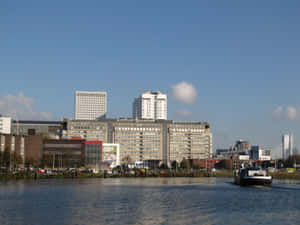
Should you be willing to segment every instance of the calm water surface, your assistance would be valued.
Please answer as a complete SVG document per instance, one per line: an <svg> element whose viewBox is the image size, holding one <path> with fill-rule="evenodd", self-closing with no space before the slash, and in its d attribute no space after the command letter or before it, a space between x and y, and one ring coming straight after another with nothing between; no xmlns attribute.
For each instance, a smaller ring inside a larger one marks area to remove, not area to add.
<svg viewBox="0 0 300 225"><path fill-rule="evenodd" d="M231 179L197 178L148 178L142 179L123 178L119 179L91 179L20 181L0 182L0 225L33 225L37 224L46 225L66 225L131 224L168 224L172 225L183 224L274 224L300 224L300 183L295 182L275 181L273 187L242 187L233 185Z"/></svg>

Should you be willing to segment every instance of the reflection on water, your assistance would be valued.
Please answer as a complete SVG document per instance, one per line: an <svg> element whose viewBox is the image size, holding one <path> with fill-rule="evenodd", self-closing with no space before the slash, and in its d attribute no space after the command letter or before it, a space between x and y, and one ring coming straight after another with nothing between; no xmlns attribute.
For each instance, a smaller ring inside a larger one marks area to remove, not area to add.
<svg viewBox="0 0 300 225"><path fill-rule="evenodd" d="M242 187L231 184L231 179L197 178L123 178L119 179L93 179L18 181L0 183L0 225L12 224L16 225L41 224L45 225L58 224L84 224L88 225L107 224L208 224L300 224L300 185L296 182L292 183L288 182L275 181L273 187Z"/></svg>

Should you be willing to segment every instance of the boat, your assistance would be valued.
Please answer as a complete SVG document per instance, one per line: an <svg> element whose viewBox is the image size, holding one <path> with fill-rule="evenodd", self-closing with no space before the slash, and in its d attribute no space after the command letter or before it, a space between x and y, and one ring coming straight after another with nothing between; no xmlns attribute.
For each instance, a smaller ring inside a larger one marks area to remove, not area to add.
<svg viewBox="0 0 300 225"><path fill-rule="evenodd" d="M245 168L242 166L237 173L236 171L234 179L235 184L243 186L250 185L259 185L270 186L272 183L272 177L270 176L268 176L267 171L262 169L259 167L249 167Z"/></svg>

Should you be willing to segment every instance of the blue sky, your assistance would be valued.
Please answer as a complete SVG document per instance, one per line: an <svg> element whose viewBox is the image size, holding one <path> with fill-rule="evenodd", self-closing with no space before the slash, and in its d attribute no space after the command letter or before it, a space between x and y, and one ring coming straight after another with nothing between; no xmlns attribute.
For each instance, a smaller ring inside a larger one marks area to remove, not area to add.
<svg viewBox="0 0 300 225"><path fill-rule="evenodd" d="M293 132L296 140L300 138L299 119L300 106L299 102L300 70L299 60L300 52L300 29L299 1L185 1L10 1L0 3L0 75L1 79L0 102L9 101L15 95L14 104L22 104L18 98L20 91L24 95L22 99L35 101L25 105L24 111L29 110L36 119L43 116L38 112L45 112L55 119L73 116L75 90L108 91L108 117L130 116L132 99L145 90L159 90L168 94L168 118L176 120L210 121L214 137L214 148L227 146L237 139L249 140L251 144L257 144L278 149L280 145L280 135L284 132ZM194 104L185 104L173 98L170 93L171 87L181 82L189 83L196 89L198 97ZM193 113L187 117L178 116L177 110L185 110ZM6 109L0 107L0 113Z"/></svg>

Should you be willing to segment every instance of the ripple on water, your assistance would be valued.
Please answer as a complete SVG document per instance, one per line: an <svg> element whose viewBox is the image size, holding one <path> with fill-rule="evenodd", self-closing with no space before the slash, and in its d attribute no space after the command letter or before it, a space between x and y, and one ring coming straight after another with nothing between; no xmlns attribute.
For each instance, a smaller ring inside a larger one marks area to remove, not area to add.
<svg viewBox="0 0 300 225"><path fill-rule="evenodd" d="M160 178L156 179L92 179L70 180L45 180L38 182L28 182L0 184L0 225L12 224L16 225L39 224L83 224L87 225L106 224L170 224L174 225L185 224L294 224L300 224L299 217L300 207L299 196L299 185L275 183L272 188L251 188L232 185L231 179L171 178Z"/></svg>

